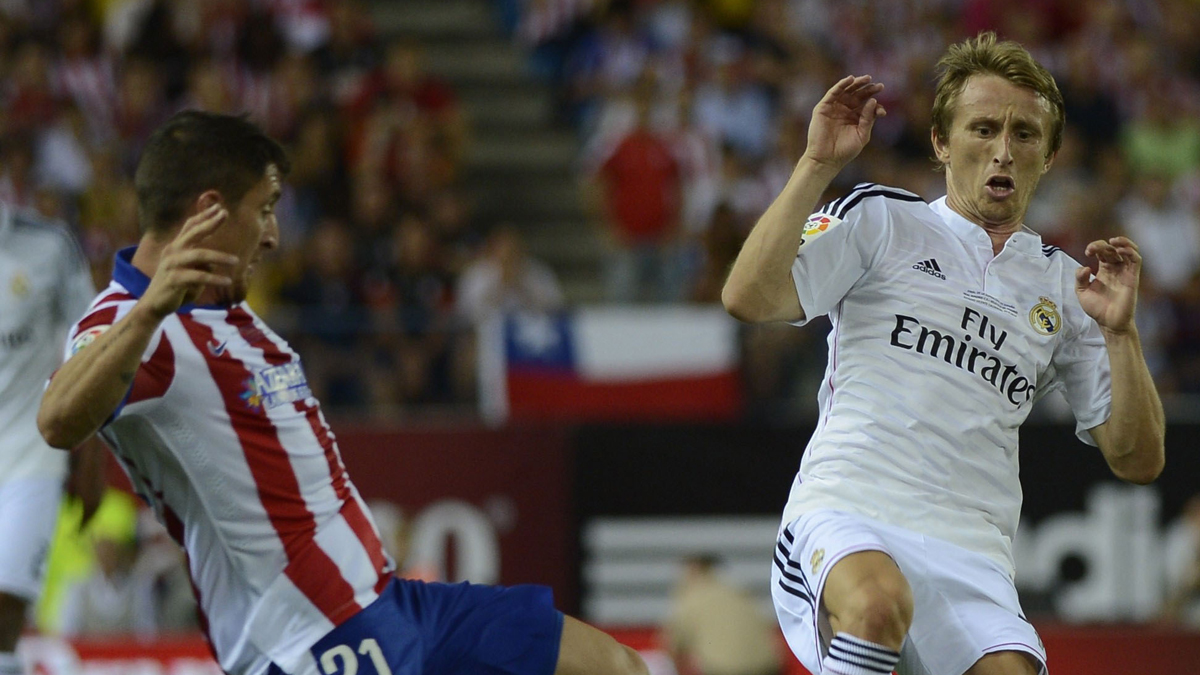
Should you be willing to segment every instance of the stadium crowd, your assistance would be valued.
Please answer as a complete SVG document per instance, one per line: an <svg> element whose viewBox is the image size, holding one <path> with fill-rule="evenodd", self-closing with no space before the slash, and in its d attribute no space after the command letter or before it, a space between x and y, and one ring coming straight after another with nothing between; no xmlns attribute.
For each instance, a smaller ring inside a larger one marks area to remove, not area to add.
<svg viewBox="0 0 1200 675"><path fill-rule="evenodd" d="M148 133L173 113L185 107L248 115L289 150L293 167L279 212L282 248L255 289L252 305L278 323L307 356L317 393L334 407L377 403L396 406L453 400L457 395L448 376L454 281L480 243L460 193L459 173L468 131L453 89L423 72L417 44L379 39L362 2L143 0L6 2L0 20L0 200L64 219L76 227L100 287L107 285L114 251L137 240L136 195L131 172Z"/></svg>
<svg viewBox="0 0 1200 675"><path fill-rule="evenodd" d="M622 246L610 263L610 296L624 300L635 285L648 297L714 301L741 239L784 184L804 147L809 113L826 88L846 74L868 73L887 86L880 97L889 114L876 125L871 144L843 175L838 191L864 181L902 187L932 199L944 193L944 179L934 171L929 134L935 60L947 44L986 29L1023 43L1052 70L1067 101L1067 131L1064 146L1037 193L1026 224L1079 260L1088 241L1123 233L1140 243L1146 262L1138 317L1148 359L1163 392L1200 393L1200 46L1200 5L1191 0L1015 0L908 0L892 2L805 0L534 0L515 26L516 36L530 47L535 68L559 85L562 112L582 137L581 171L598 184L610 229ZM750 385L767 398L798 382L778 373L799 368L812 377L824 365L804 362L816 351L803 348L813 335L757 329L751 332L746 361ZM640 158L666 157L651 169Z"/></svg>
<svg viewBox="0 0 1200 675"><path fill-rule="evenodd" d="M580 135L580 171L616 244L605 274L612 301L715 301L741 239L787 178L805 144L806 116L826 87L847 73L870 73L887 85L882 97L889 114L837 190L865 180L906 188L933 199L943 187L930 159L928 132L933 61L947 43L988 28L1021 41L1052 68L1067 98L1067 139L1031 210L1028 225L1078 258L1089 240L1125 231L1141 244L1147 262L1139 318L1149 361L1164 392L1200 393L1200 47L1200 8L1194 0L905 0L885 3L821 0L495 0L498 13L530 55L531 69L558 91L562 116ZM77 228L100 285L107 283L113 252L138 236L132 167L149 130L182 107L247 113L288 148L294 165L279 210L283 249L266 267L250 301L304 353L313 388L332 409L397 413L442 404L468 404L475 398L469 326L507 300L498 290L520 278L541 308L564 303L552 273L526 259L514 228L477 223L462 185L471 132L453 86L426 73L418 43L384 39L373 30L368 4L357 0L9 0L0 17L0 199L65 219ZM805 399L821 369L818 331L748 329L744 365L752 401Z"/></svg>

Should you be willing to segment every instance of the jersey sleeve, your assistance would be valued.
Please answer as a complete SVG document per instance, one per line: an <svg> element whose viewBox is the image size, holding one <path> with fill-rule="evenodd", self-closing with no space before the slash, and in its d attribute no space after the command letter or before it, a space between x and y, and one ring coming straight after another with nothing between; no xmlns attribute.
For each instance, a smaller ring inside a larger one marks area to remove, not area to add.
<svg viewBox="0 0 1200 675"><path fill-rule="evenodd" d="M96 298L81 319L72 325L68 333L63 360L65 362L86 348L125 316L136 303L137 299L114 284L107 289ZM142 356L142 370L157 351L160 344L165 339L161 325L151 338ZM105 427L119 416L128 400L137 382L136 378L119 405L105 423Z"/></svg>
<svg viewBox="0 0 1200 675"><path fill-rule="evenodd" d="M59 325L65 328L77 321L85 314L96 294L88 262L73 235L64 231L63 245L59 255L59 272L56 308Z"/></svg>
<svg viewBox="0 0 1200 675"><path fill-rule="evenodd" d="M1076 435L1084 442L1093 446L1097 445L1089 430L1107 421L1111 412L1111 373L1106 344L1098 324L1084 313L1078 301L1065 303L1066 325L1075 329L1068 334L1053 356L1055 379L1054 385L1062 391L1076 419Z"/></svg>
<svg viewBox="0 0 1200 675"><path fill-rule="evenodd" d="M804 225L804 233L791 270L804 318L794 324L803 325L814 318L828 313L842 300L852 287L875 263L887 242L890 220L885 200L855 198L854 194L863 194L863 185L844 198L834 201L810 215Z"/></svg>

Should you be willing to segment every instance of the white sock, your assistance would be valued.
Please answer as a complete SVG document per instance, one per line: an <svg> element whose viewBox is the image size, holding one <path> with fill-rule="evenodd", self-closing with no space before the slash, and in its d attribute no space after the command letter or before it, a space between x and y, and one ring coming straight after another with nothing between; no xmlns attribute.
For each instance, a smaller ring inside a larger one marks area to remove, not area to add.
<svg viewBox="0 0 1200 675"><path fill-rule="evenodd" d="M23 675L24 671L21 662L14 653L8 652L0 652L0 675Z"/></svg>
<svg viewBox="0 0 1200 675"><path fill-rule="evenodd" d="M899 652L882 645L839 631L831 642L828 654L822 663L822 675L891 675L900 658Z"/></svg>

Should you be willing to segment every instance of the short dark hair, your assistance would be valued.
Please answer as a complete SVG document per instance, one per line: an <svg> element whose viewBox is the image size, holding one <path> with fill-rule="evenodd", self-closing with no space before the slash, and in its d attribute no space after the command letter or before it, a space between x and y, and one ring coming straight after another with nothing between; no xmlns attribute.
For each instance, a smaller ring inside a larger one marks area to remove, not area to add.
<svg viewBox="0 0 1200 675"><path fill-rule="evenodd" d="M250 189L262 179L269 165L273 163L283 176L290 170L290 163L283 148L244 116L234 116L187 109L176 114L151 134L139 161L135 176L139 224L143 232L165 232L180 224L191 202L206 190L216 189L230 208L235 207Z"/></svg>

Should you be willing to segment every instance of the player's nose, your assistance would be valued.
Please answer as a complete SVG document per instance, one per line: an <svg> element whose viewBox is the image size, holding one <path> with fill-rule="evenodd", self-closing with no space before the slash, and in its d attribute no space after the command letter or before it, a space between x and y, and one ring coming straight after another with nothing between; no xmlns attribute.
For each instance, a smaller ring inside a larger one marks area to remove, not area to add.
<svg viewBox="0 0 1200 675"><path fill-rule="evenodd" d="M259 243L264 249L273 250L278 247L280 234L276 217L273 214L268 220L268 225L264 228L262 238Z"/></svg>
<svg viewBox="0 0 1200 675"><path fill-rule="evenodd" d="M997 137L994 145L993 154L993 162L1001 166L1005 166L1012 163L1013 159L1011 151L1011 135L1006 132Z"/></svg>

